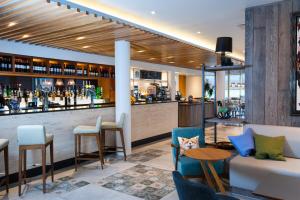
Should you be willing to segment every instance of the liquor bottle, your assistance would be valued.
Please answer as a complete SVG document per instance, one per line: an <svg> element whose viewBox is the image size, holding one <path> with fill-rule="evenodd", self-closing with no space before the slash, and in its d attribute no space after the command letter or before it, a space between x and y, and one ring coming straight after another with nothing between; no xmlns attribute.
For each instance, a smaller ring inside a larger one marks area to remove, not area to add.
<svg viewBox="0 0 300 200"><path fill-rule="evenodd" d="M29 91L27 90L25 90L23 94L23 97L25 101L26 107L28 107L28 103Z"/></svg>
<svg viewBox="0 0 300 200"><path fill-rule="evenodd" d="M22 96L21 87L21 86L19 83L17 93L17 99L19 103L21 102L23 94Z"/></svg>
<svg viewBox="0 0 300 200"><path fill-rule="evenodd" d="M7 95L6 94L7 98L11 98L12 92L11 88L9 87L11 86L7 86L7 87L6 91Z"/></svg>
<svg viewBox="0 0 300 200"><path fill-rule="evenodd" d="M7 98L7 89L5 85L4 84L3 91L3 97L6 98Z"/></svg>
<svg viewBox="0 0 300 200"><path fill-rule="evenodd" d="M33 101L33 94L31 90L29 93L29 101Z"/></svg>

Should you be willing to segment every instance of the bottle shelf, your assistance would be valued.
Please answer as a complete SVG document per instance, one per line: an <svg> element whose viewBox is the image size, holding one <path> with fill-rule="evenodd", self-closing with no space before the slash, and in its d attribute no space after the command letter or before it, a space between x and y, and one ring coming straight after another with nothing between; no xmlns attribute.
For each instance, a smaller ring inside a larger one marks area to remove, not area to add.
<svg viewBox="0 0 300 200"><path fill-rule="evenodd" d="M0 53L0 75L7 76L14 76L37 77L61 78L84 79L98 79L103 78L114 79L114 66L86 63L79 63L72 61L59 60L44 58L39 58L26 56Z"/></svg>

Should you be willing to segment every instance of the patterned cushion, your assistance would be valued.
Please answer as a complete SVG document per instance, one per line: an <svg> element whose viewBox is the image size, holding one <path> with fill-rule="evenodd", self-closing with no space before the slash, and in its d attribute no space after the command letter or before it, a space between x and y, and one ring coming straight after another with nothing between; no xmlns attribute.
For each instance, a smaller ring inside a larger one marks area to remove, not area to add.
<svg viewBox="0 0 300 200"><path fill-rule="evenodd" d="M178 141L180 146L180 155L183 155L185 151L186 150L190 149L194 149L199 148L199 136L194 137L190 138L178 137Z"/></svg>

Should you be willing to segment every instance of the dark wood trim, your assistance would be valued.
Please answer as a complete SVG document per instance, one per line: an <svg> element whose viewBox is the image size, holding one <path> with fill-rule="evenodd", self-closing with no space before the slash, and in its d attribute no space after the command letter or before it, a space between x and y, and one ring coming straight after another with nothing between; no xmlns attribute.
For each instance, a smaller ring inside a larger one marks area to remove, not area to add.
<svg viewBox="0 0 300 200"><path fill-rule="evenodd" d="M169 132L167 133L162 134L155 136L151 137L140 140L139 140L132 142L132 147L136 147L142 145L143 145L154 142L160 140L168 138L172 137L171 136L171 132Z"/></svg>

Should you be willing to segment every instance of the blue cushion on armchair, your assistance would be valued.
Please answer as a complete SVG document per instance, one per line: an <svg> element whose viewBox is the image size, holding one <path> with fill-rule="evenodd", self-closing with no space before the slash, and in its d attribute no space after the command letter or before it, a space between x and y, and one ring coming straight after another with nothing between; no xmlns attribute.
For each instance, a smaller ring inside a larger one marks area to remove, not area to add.
<svg viewBox="0 0 300 200"><path fill-rule="evenodd" d="M185 156L180 156L178 163L178 170L181 174L182 175L187 177L191 177L204 175L202 167L199 160L190 158ZM214 162L213 165L215 169L218 174L222 174L223 172L224 166L224 162L222 161L216 161L218 162ZM207 168L209 171L208 167Z"/></svg>
<svg viewBox="0 0 300 200"><path fill-rule="evenodd" d="M233 145L239 153L241 156L246 157L250 155L251 153L255 148L254 144L253 131L251 128L247 128L242 135L236 136L228 136L229 139Z"/></svg>

